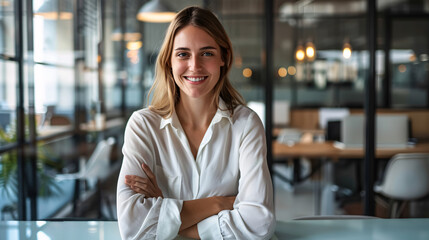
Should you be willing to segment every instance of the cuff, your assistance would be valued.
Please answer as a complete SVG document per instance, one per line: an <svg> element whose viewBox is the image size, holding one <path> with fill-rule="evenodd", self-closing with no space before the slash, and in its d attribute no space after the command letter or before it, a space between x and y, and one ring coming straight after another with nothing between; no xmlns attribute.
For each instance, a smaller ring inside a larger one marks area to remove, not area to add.
<svg viewBox="0 0 429 240"><path fill-rule="evenodd" d="M180 213L183 205L183 201L174 199L164 198L161 207L158 220L157 232L157 236L161 239L174 239L178 234L181 224Z"/></svg>
<svg viewBox="0 0 429 240"><path fill-rule="evenodd" d="M201 239L223 239L223 238L220 231L218 216L217 215L213 215L213 216L207 218L201 221L197 224L198 232Z"/></svg>

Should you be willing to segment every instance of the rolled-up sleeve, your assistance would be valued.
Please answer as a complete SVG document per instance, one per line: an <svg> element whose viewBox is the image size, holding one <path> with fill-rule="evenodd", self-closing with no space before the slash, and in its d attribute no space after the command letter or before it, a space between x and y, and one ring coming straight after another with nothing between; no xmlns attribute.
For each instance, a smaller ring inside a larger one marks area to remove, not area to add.
<svg viewBox="0 0 429 240"><path fill-rule="evenodd" d="M167 198L145 198L144 195L136 193L125 184L125 175L136 175L146 177L140 165L145 162L153 171L155 167L154 158L154 147L144 123L144 119L138 114L134 113L131 117L127 125L125 132L123 150L124 157L118 180L117 189L117 203L118 221L120 232L122 239L172 239L177 236L181 223L180 212L183 204L182 200Z"/></svg>
<svg viewBox="0 0 429 240"><path fill-rule="evenodd" d="M264 129L260 120L255 113L251 113L248 117L240 143L239 156L239 162L240 176L238 193L233 210L227 210L221 211L218 215L205 219L197 225L201 239L220 239L218 232L222 239L268 239L273 235L275 228L275 221L272 183L266 160L266 142Z"/></svg>

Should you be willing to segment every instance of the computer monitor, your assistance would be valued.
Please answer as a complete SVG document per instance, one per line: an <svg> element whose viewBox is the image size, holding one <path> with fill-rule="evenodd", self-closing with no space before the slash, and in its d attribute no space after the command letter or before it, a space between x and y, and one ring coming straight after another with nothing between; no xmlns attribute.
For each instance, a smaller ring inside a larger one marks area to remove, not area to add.
<svg viewBox="0 0 429 240"><path fill-rule="evenodd" d="M277 100L273 102L273 114L272 112L273 119L272 119L274 126L279 127L286 127L289 125L290 113L290 105L288 101L278 100ZM257 113L265 127L265 103L263 102L251 101L247 103L247 106Z"/></svg>
<svg viewBox="0 0 429 240"><path fill-rule="evenodd" d="M274 126L281 127L285 127L289 125L290 119L290 106L289 101L279 100L275 100L273 103L273 122Z"/></svg>
<svg viewBox="0 0 429 240"><path fill-rule="evenodd" d="M376 115L376 135L375 133L376 141L376 148L406 148L408 141L408 117L405 115L392 115ZM342 121L341 132L341 141L336 143L336 146L342 148L363 148L365 141L365 117L361 114L346 116Z"/></svg>
<svg viewBox="0 0 429 240"><path fill-rule="evenodd" d="M319 127L322 129L326 129L327 125L329 121L335 121L342 120L342 119L350 114L349 109L345 108L320 108L319 111Z"/></svg>

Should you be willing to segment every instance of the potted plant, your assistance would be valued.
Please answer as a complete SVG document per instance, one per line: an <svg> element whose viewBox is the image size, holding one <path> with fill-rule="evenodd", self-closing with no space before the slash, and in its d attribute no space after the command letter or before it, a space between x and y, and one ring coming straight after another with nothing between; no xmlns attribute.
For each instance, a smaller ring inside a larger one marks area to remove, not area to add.
<svg viewBox="0 0 429 240"><path fill-rule="evenodd" d="M51 152L42 142L38 142L37 145L36 170L38 181L38 196L43 197L47 197L60 194L62 190L61 189L56 182L52 174L48 174L52 171L61 167L61 164L57 161L55 156ZM16 203L18 194L18 172L17 174L18 167L17 154L15 150L11 150L0 155L0 195L3 195L11 201ZM0 144L14 143L17 141L16 130L16 121L13 121L6 129L0 128ZM10 210L17 207L14 203L11 205L7 205L2 208L10 209L7 211L12 211ZM28 128L26 128L26 135L28 135Z"/></svg>

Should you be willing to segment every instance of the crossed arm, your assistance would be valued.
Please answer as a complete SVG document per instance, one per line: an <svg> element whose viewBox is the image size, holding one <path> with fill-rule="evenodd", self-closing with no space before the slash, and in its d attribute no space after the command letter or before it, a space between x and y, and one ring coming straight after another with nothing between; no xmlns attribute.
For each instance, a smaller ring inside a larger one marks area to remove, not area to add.
<svg viewBox="0 0 429 240"><path fill-rule="evenodd" d="M217 214L223 210L232 210L236 196L231 196L227 197L221 196L215 196L206 198L184 201L180 215L182 224L179 230L179 235L192 238L198 239L200 238L198 233L197 224L206 218ZM143 194L146 198L159 197L163 197L162 192L158 186L155 175L147 165L143 163L142 168L148 178L145 178L134 175L125 175L125 184L137 193Z"/></svg>

